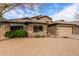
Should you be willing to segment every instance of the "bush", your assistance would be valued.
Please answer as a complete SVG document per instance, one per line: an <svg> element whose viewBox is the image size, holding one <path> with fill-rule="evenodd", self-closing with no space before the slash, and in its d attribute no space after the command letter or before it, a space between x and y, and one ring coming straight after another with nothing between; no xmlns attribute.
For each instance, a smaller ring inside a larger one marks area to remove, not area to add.
<svg viewBox="0 0 79 59"><path fill-rule="evenodd" d="M5 33L5 37L8 37L10 33L10 31L8 31Z"/></svg>
<svg viewBox="0 0 79 59"><path fill-rule="evenodd" d="M18 37L27 37L28 35L27 31L21 30L16 30L12 31L8 31L5 33L5 37L13 38Z"/></svg>

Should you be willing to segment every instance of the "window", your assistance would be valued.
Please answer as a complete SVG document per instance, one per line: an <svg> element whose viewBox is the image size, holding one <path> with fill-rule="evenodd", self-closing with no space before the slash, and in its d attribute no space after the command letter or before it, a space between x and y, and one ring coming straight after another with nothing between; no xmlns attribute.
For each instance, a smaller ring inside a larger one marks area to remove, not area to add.
<svg viewBox="0 0 79 59"><path fill-rule="evenodd" d="M38 26L34 26L33 28L33 32L38 32Z"/></svg>
<svg viewBox="0 0 79 59"><path fill-rule="evenodd" d="M23 26L17 26L18 29L16 30L23 30Z"/></svg>
<svg viewBox="0 0 79 59"><path fill-rule="evenodd" d="M43 26L39 26L39 31L43 31Z"/></svg>
<svg viewBox="0 0 79 59"><path fill-rule="evenodd" d="M23 26L11 26L10 28L11 32L13 30L23 30Z"/></svg>
<svg viewBox="0 0 79 59"><path fill-rule="evenodd" d="M16 26L11 26L10 28L11 32L13 30L17 30Z"/></svg>
<svg viewBox="0 0 79 59"><path fill-rule="evenodd" d="M36 32L43 31L43 26L34 26L33 28L33 32Z"/></svg>

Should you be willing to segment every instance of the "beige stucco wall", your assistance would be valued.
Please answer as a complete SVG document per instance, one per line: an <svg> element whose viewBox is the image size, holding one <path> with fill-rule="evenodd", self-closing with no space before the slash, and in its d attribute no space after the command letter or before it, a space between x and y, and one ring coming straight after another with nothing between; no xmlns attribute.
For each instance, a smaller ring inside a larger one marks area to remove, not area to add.
<svg viewBox="0 0 79 59"><path fill-rule="evenodd" d="M79 26L75 26L74 29L74 33L75 35L79 35Z"/></svg>
<svg viewBox="0 0 79 59"><path fill-rule="evenodd" d="M35 21L36 20L48 23L49 24L50 24L54 21L46 17L42 17L44 18L37 19L35 18L31 19Z"/></svg>
<svg viewBox="0 0 79 59"><path fill-rule="evenodd" d="M47 25L41 24L28 24L28 30L27 28L29 36L31 36L42 35L46 36L47 34ZM43 26L43 32L33 32L33 26L38 26L41 25Z"/></svg>
<svg viewBox="0 0 79 59"><path fill-rule="evenodd" d="M5 26L2 24L0 27L0 36L4 36L5 30Z"/></svg>
<svg viewBox="0 0 79 59"><path fill-rule="evenodd" d="M48 33L51 35L56 35L57 33L57 29L56 25L54 26L49 26L48 29Z"/></svg>
<svg viewBox="0 0 79 59"><path fill-rule="evenodd" d="M48 22L46 23L50 24L54 21L49 19L50 18L45 17L40 19L40 20L44 22Z"/></svg>
<svg viewBox="0 0 79 59"><path fill-rule="evenodd" d="M7 23L3 23L0 27L0 36L4 36L6 31L9 31L9 24L10 26L9 22L7 25Z"/></svg>

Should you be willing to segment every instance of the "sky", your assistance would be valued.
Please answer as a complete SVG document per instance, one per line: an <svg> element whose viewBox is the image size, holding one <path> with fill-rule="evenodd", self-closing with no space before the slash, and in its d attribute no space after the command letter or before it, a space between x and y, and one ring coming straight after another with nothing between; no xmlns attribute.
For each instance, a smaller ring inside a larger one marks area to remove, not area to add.
<svg viewBox="0 0 79 59"><path fill-rule="evenodd" d="M29 9L28 6L29 5L24 4L15 8L4 14L4 17L8 19L22 18L25 17L31 17L39 15L46 15L50 17L54 20L61 20L62 19L68 21L78 20L79 19L75 19L75 14L78 13L79 13L79 4L77 3L41 3L35 4L35 2L32 6L31 5Z"/></svg>

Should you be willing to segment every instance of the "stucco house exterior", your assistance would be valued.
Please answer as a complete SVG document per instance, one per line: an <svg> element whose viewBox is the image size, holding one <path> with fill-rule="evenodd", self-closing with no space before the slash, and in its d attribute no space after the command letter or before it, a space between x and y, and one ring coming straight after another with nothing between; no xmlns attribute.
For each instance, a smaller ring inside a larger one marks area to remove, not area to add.
<svg viewBox="0 0 79 59"><path fill-rule="evenodd" d="M79 35L79 24L75 22L76 23L72 22L67 22L62 20L58 21L53 21L50 17L46 16L42 16L40 15L38 16L37 16L29 18L22 18L18 19L6 20L0 20L0 36L4 36L5 32L15 30L26 30L28 32L28 36L31 37L38 35L45 36L51 35L60 36L68 36L75 35Z"/></svg>
<svg viewBox="0 0 79 59"><path fill-rule="evenodd" d="M9 20L2 20L0 21L1 23L0 32L0 36L4 35L5 33L5 32L13 30L26 30L28 33L29 38L30 37L38 35L45 36L47 35L47 30L48 22L51 22L52 19L47 16L35 16L37 17L27 18L23 18L17 19L13 20L15 19ZM46 21L42 21L42 19L44 20Z"/></svg>

